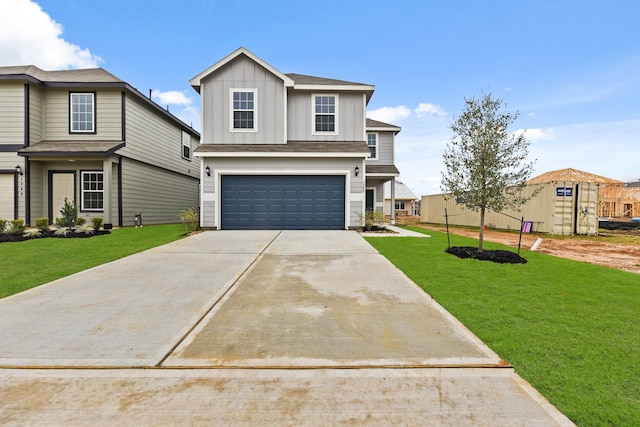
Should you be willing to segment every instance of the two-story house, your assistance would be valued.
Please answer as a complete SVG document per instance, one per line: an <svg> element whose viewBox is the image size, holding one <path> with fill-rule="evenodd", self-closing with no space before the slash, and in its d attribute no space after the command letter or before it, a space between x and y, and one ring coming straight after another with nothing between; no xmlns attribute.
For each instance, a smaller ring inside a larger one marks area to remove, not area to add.
<svg viewBox="0 0 640 427"><path fill-rule="evenodd" d="M195 155L202 158L201 221L203 227L219 229L347 229L361 226L365 208L383 210L383 184L397 176L399 172L393 163L393 138L400 128L366 119L366 107L374 91L373 85L295 74L284 74L244 48L239 48L189 81L201 95L202 127L202 143L195 151Z"/></svg>
<svg viewBox="0 0 640 427"><path fill-rule="evenodd" d="M179 211L185 208L199 206L200 159L192 155L199 142L200 134L122 80L101 68L55 71L45 71L33 66L0 67L0 219L21 218L33 226L38 218L47 217L53 223L66 199L76 203L80 216L85 218L102 217L106 227L133 225L136 214L140 213L145 224L179 222Z"/></svg>

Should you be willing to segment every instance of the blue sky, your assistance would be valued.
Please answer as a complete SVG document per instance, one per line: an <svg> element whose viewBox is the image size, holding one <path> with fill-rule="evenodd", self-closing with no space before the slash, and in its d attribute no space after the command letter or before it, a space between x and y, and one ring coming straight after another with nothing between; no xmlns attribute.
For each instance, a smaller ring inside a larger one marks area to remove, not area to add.
<svg viewBox="0 0 640 427"><path fill-rule="evenodd" d="M198 94L189 86L188 80L242 45L279 70L372 84L377 87L368 107L368 116L403 127L396 140L396 162L403 180L417 195L439 193L443 148L452 136L448 125L462 111L464 99L487 91L504 100L508 109L522 113L512 130L526 129L532 158L537 158L534 175L570 167L625 181L640 180L640 4L637 0L581 1L544 0L494 1L407 1L351 0L315 2L308 1L158 0L151 2L124 0L95 1L79 0L0 0L0 65L36 65L47 70L101 66L145 93L152 88L155 100L198 129L200 119Z"/></svg>

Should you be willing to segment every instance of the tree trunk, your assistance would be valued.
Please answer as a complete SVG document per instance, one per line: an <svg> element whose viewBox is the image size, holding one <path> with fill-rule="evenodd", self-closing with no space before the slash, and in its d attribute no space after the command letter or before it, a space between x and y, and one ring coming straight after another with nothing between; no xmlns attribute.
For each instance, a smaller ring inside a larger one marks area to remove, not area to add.
<svg viewBox="0 0 640 427"><path fill-rule="evenodd" d="M486 208L482 207L480 213L480 227L479 238L478 249L478 253L482 253L483 251L484 226L485 222L485 209Z"/></svg>

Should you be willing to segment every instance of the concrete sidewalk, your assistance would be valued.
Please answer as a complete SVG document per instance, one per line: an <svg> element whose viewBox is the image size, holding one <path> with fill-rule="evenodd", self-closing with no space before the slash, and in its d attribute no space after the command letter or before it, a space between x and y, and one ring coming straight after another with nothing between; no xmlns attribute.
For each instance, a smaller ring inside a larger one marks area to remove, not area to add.
<svg viewBox="0 0 640 427"><path fill-rule="evenodd" d="M0 424L40 425L195 424L325 425L330 424L383 425L573 425L509 367L509 366L353 231L219 231L207 232L77 274L0 301Z"/></svg>

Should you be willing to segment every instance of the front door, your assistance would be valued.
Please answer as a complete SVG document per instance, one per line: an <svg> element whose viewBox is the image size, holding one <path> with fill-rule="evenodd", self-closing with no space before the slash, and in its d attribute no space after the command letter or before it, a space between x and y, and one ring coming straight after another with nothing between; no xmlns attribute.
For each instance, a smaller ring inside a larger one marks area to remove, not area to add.
<svg viewBox="0 0 640 427"><path fill-rule="evenodd" d="M10 173L6 173L0 174L0 219L8 220L11 219L15 219L15 197L16 193L15 189L16 181L16 174L12 172Z"/></svg>
<svg viewBox="0 0 640 427"><path fill-rule="evenodd" d="M55 223L55 218L61 216L61 210L64 205L66 199L71 202L75 202L75 172L72 171L68 172L50 172L49 205L49 219L51 223Z"/></svg>
<svg viewBox="0 0 640 427"><path fill-rule="evenodd" d="M372 189L366 189L366 196L365 207L366 211L373 211L374 209L374 201L375 191Z"/></svg>

